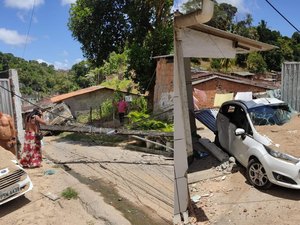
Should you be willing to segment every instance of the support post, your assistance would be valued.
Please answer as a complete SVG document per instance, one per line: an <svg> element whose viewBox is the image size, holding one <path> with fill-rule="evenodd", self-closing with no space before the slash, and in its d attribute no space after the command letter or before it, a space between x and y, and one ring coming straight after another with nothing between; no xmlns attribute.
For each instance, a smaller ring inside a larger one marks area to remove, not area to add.
<svg viewBox="0 0 300 225"><path fill-rule="evenodd" d="M187 92L186 77L185 73L190 68L186 68L189 64L189 60L184 58L182 48L180 34L180 29L174 28L174 48L175 52L174 57L174 175L175 179L174 184L174 218L173 220L174 224L180 223L182 220L187 223L188 217L188 211L189 196L187 176L188 162L188 158L192 157L193 150L192 149L192 143L190 122L188 97Z"/></svg>

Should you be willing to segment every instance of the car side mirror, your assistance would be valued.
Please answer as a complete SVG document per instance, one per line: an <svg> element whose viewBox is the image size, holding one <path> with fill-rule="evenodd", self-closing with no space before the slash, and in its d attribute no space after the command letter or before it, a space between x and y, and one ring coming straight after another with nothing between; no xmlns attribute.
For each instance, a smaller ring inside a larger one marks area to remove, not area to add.
<svg viewBox="0 0 300 225"><path fill-rule="evenodd" d="M241 128L237 128L235 131L235 135L237 136L241 136L242 138L243 139L244 139L246 134L245 130Z"/></svg>

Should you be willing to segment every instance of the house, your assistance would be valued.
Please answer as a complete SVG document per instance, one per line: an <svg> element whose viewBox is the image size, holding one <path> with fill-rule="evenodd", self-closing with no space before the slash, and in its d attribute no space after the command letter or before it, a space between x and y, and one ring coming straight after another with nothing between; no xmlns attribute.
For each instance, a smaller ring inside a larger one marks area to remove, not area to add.
<svg viewBox="0 0 300 225"><path fill-rule="evenodd" d="M197 79L192 81L192 85L194 92L200 90L205 96L200 99L198 107L201 108L211 108L215 106L214 101L215 103L215 96L218 94L222 94L233 93L234 96L239 92L246 92L259 93L277 89L278 87L269 82L257 81L250 80L246 78L242 79L243 78L237 79L234 77L227 75L215 73L211 73L211 74L203 78ZM197 98L197 95L194 94L194 98Z"/></svg>
<svg viewBox="0 0 300 225"><path fill-rule="evenodd" d="M73 116L77 117L79 114L88 112L91 108L94 109L99 109L99 108L103 102L104 102L108 99L113 100L114 97L116 92L122 93L125 96L129 96L134 97L138 96L138 95L121 91L118 91L112 88L110 88L102 86L94 86L90 87L71 92L64 94L52 97L50 102L57 103L64 102L70 109Z"/></svg>
<svg viewBox="0 0 300 225"><path fill-rule="evenodd" d="M194 102L198 100L199 103L198 108L213 108L216 94L220 94L233 93L234 96L238 92L248 92L259 93L269 90L279 89L279 85L273 81L253 79L248 78L256 75L248 72L238 72L234 75L229 75L216 72L204 71L200 71L195 69L191 69L191 79L194 96ZM152 57L157 60L156 73L156 84L154 90L154 100L153 113L160 113L173 107L173 65L174 67L173 55L166 55L162 56Z"/></svg>

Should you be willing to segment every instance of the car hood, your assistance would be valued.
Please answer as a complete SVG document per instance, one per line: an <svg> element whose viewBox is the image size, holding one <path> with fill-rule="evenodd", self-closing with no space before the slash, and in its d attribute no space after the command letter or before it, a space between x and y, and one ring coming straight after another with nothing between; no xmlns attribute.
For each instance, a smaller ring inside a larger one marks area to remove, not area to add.
<svg viewBox="0 0 300 225"><path fill-rule="evenodd" d="M17 169L16 164L12 161L15 160L16 160L16 158L11 152L6 150L0 146L0 169L8 168L12 170L16 170Z"/></svg>
<svg viewBox="0 0 300 225"><path fill-rule="evenodd" d="M280 126L276 125L256 126L255 127L258 133L267 137L271 140L271 145L269 146L273 149L281 152L286 153L295 157L300 158L300 119L299 115L297 115L292 117L290 121Z"/></svg>

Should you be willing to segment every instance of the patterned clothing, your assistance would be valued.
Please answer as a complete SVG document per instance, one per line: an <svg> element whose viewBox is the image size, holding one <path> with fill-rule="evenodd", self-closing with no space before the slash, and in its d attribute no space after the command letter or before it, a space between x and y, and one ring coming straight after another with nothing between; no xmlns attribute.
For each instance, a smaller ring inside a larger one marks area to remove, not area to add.
<svg viewBox="0 0 300 225"><path fill-rule="evenodd" d="M36 167L40 167L42 162L41 145L41 141L36 139L35 134L35 132L31 131L26 131L25 134L25 140L23 150L21 153L20 160L20 164L24 167L32 168Z"/></svg>

